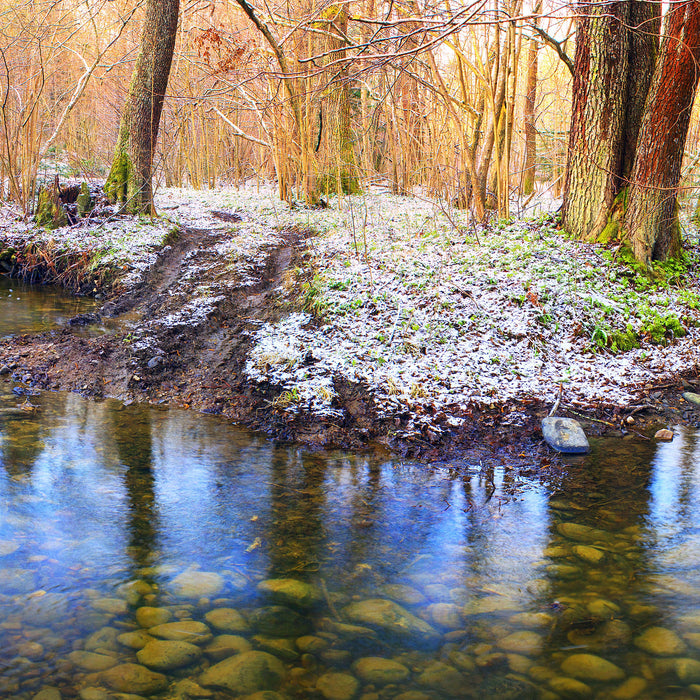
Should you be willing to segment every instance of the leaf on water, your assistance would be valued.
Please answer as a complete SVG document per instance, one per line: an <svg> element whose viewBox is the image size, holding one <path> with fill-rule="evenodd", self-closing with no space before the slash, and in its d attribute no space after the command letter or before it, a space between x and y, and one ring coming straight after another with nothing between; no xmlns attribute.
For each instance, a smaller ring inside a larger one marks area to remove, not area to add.
<svg viewBox="0 0 700 700"><path fill-rule="evenodd" d="M248 553L253 551L260 547L262 545L262 541L260 537L256 537L252 544L246 548L245 552Z"/></svg>

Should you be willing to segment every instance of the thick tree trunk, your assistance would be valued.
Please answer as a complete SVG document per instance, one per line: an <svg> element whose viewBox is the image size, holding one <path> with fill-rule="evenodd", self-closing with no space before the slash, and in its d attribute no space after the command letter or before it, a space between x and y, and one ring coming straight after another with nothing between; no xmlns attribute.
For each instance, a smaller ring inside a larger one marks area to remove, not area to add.
<svg viewBox="0 0 700 700"><path fill-rule="evenodd" d="M150 214L154 212L152 198L152 165L161 115L175 44L179 10L179 0L147 0L141 44L122 117L115 155L105 188L108 197L113 201L123 203L125 210L133 213Z"/></svg>
<svg viewBox="0 0 700 700"><path fill-rule="evenodd" d="M689 122L700 72L700 2L693 1L680 4L672 4L666 17L660 53L649 92L637 144L636 155L630 178L631 183L624 225L636 258L647 265L653 259L664 259L678 255L680 248L680 231L677 214L676 196Z"/></svg>
<svg viewBox="0 0 700 700"><path fill-rule="evenodd" d="M620 174L622 161L628 87L629 32L627 28L630 12L629 2L581 3L581 15L578 20L569 151L564 194L563 221L565 228L576 237L586 240L596 240L606 224L615 199L621 188Z"/></svg>

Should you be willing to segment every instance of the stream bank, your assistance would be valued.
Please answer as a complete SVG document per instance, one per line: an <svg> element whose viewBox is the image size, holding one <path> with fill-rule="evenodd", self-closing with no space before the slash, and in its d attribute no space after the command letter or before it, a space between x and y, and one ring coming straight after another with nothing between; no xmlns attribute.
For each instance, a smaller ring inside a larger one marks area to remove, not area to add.
<svg viewBox="0 0 700 700"><path fill-rule="evenodd" d="M275 438L321 446L361 447L376 441L401 454L436 460L481 449L505 449L511 462L548 464L553 458L541 439L539 423L562 391L561 414L581 419L589 434L651 434L658 427L677 424L699 425L697 409L682 398L683 390L697 390L695 279L685 278L687 306L674 297L663 307L682 319L685 336L659 345L644 341L644 328L638 331L642 346L616 356L609 348L590 348L592 336L575 330L590 311L582 306L591 298L620 315L624 312L612 290L598 287L577 298L579 259L568 269L563 258L575 249L589 280L602 253L591 246L557 239L550 229L527 225L518 230L473 234L439 229L437 213L429 223L436 231L426 235L427 214L405 199L406 226L391 228L384 219L385 238L369 227L367 211L360 231L351 204L344 214L352 219L320 226L323 213L283 211L278 201L263 206L248 193L169 193L161 196L160 210L169 217L149 224L112 216L109 223L92 221L66 231L40 232L9 217L0 218L0 239L11 271L39 280L61 281L106 298L97 316L77 316L68 328L6 339L0 343L0 373L36 388L75 391L90 397L115 397L127 402L166 403L222 416ZM118 330L100 335L75 333L76 327L113 318ZM465 255L488 256L500 252L499 265L492 261L482 280L478 260L468 267ZM540 272L554 258L560 261L557 280ZM525 250L515 249L515 234L532 244ZM612 266L601 264L600 274L610 284Z"/></svg>

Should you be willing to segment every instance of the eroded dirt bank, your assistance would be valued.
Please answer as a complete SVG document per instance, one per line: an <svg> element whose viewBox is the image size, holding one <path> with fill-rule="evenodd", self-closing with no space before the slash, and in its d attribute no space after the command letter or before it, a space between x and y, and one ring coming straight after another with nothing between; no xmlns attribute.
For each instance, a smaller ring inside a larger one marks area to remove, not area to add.
<svg viewBox="0 0 700 700"><path fill-rule="evenodd" d="M437 460L497 447L522 464L547 463L554 458L542 441L538 422L551 408L538 401L499 402L496 396L491 406L467 405L422 416L421 429L407 436L406 426L417 418L406 409L390 413L376 408L370 389L340 376L333 377L335 415L318 415L297 404L292 411L281 387L249 380L245 370L252 335L262 322L273 322L299 308L301 291L311 272L305 262L309 232L296 228L286 228L260 259L236 266L222 250L230 232L188 228L159 252L147 275L136 286L106 302L99 315L117 322L116 332L90 336L81 331L81 324L95 319L75 318L70 329L16 337L0 343L0 370L7 381L19 381L34 388L75 391L90 397L113 397L128 401L163 403L223 415L240 424L276 438L322 446L361 447L376 441L402 454ZM581 418L589 434L646 435L662 424L697 424L699 414L681 396L683 389L696 390L700 384L692 370L687 376L644 388L639 402L624 406L562 404L560 414ZM305 363L314 364L313 348L309 348Z"/></svg>

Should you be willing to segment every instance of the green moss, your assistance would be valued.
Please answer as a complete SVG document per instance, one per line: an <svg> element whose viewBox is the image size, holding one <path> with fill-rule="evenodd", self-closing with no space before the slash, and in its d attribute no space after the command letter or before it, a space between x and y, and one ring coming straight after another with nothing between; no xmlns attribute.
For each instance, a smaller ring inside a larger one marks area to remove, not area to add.
<svg viewBox="0 0 700 700"><path fill-rule="evenodd" d="M609 245L610 243L621 239L621 222L624 216L627 207L628 193L628 189L624 188L616 197L611 208L606 225L596 239L597 242L603 245Z"/></svg>
<svg viewBox="0 0 700 700"><path fill-rule="evenodd" d="M38 225L51 230L67 225L68 221L67 214L60 200L59 194L55 186L42 187L39 191L37 201L37 206L35 216L35 220Z"/></svg>
<svg viewBox="0 0 700 700"><path fill-rule="evenodd" d="M87 183L81 183L80 192L77 198L76 202L78 214L82 217L88 216L93 209L94 205Z"/></svg>
<svg viewBox="0 0 700 700"><path fill-rule="evenodd" d="M129 182L129 178L133 177L132 172L132 165L127 153L123 149L116 154L108 177L104 189L109 200L113 203L124 203L128 200Z"/></svg>
<svg viewBox="0 0 700 700"><path fill-rule="evenodd" d="M626 352L632 349L639 348L640 344L636 333L632 327L628 325L624 332L614 332L610 334L608 338L610 345L610 350L614 353L621 353Z"/></svg>
<svg viewBox="0 0 700 700"><path fill-rule="evenodd" d="M687 332L678 317L674 314L667 314L665 315L655 315L647 320L644 325L643 331L649 338L650 342L655 344L666 345L675 338L686 336Z"/></svg>

